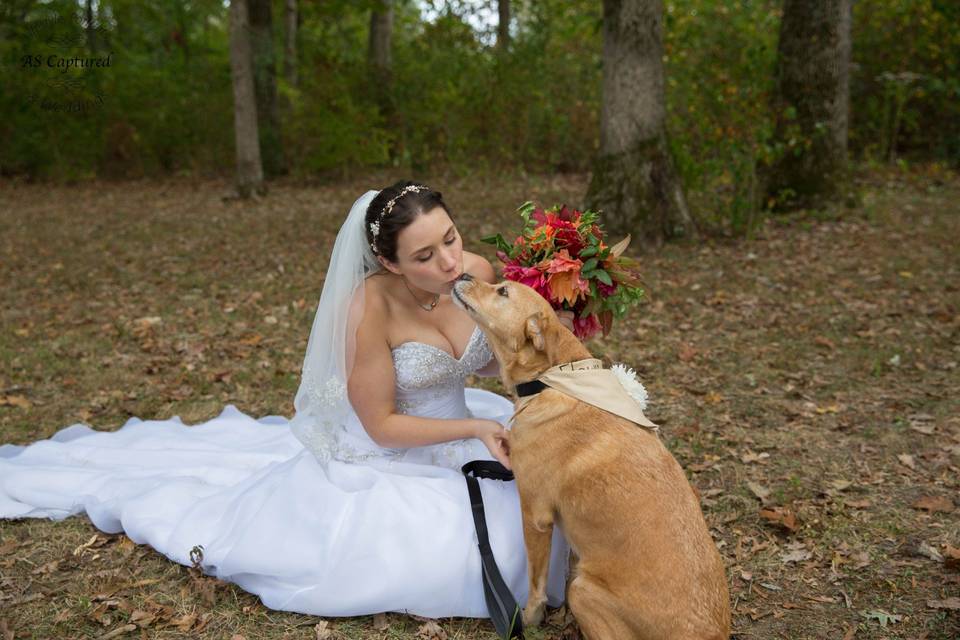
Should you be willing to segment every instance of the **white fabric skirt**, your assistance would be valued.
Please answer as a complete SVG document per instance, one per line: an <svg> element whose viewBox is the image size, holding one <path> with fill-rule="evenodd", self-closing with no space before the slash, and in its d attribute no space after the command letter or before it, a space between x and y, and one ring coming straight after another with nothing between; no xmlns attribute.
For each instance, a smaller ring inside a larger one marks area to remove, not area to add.
<svg viewBox="0 0 960 640"><path fill-rule="evenodd" d="M219 416L199 425L184 425L179 418L143 421L133 417L116 432L99 432L79 423L63 429L49 439L24 446L0 446L0 518L62 518L85 512L96 527L108 533L123 532L135 542L147 544L174 561L189 566L191 548L203 545L203 570L259 596L266 607L323 616L354 616L389 611L432 617L489 617L482 590L480 558L466 484L461 473L452 468L408 463L383 466L334 460L322 466L289 431L287 418L272 415L256 420L228 404ZM503 577L522 606L527 598L527 569L516 483L480 480L491 544ZM513 405L505 398L481 389L465 390L470 414L506 423ZM555 531L547 598L551 606L562 604L568 548L558 527ZM470 439L465 459L492 459L482 443Z"/></svg>

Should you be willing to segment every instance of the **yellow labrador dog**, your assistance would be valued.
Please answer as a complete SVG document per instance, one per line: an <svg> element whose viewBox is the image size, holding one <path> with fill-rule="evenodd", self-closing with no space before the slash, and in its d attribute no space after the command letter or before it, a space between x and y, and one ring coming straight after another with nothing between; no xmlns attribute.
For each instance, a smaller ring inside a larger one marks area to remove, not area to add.
<svg viewBox="0 0 960 640"><path fill-rule="evenodd" d="M588 640L727 640L730 632L729 598L724 564L709 533L697 497L680 466L655 434L629 421L548 387L537 394L516 418L509 437L510 458L520 496L529 576L529 596L523 614L524 624L535 625L542 621L553 525L560 526L577 559L567 587L567 602ZM453 299L472 316L484 332L500 364L503 383L509 389L532 380L554 365L592 357L580 341L560 323L549 304L531 288L513 281L490 284L463 275L453 288Z"/></svg>

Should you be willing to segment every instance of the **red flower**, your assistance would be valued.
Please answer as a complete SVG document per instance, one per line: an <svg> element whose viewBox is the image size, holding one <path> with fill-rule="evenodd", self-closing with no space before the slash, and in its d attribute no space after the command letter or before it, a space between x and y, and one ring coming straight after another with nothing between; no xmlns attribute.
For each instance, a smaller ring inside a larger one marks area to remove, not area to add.
<svg viewBox="0 0 960 640"><path fill-rule="evenodd" d="M575 317L574 322L574 333L579 339L584 340L588 339L600 331L602 327L599 320L594 313L585 317Z"/></svg>
<svg viewBox="0 0 960 640"><path fill-rule="evenodd" d="M580 211L570 209L565 205L563 205L557 214L560 220L574 222L578 221L581 215Z"/></svg>
<svg viewBox="0 0 960 640"><path fill-rule="evenodd" d="M611 295L618 289L618 284L615 280L612 285L608 285L598 280L597 279L597 284L598 292L605 298Z"/></svg>
<svg viewBox="0 0 960 640"><path fill-rule="evenodd" d="M545 224L556 229L563 228L576 229L576 225L568 219L564 219L558 214L550 212L546 214Z"/></svg>
<svg viewBox="0 0 960 640"><path fill-rule="evenodd" d="M584 243L579 233L576 228L560 228L555 235L555 241L558 247L563 247L569 250L571 255L579 255L579 252L584 248Z"/></svg>
<svg viewBox="0 0 960 640"><path fill-rule="evenodd" d="M503 277L510 280L516 281L531 287L546 299L550 300L550 291L545 277L542 271L536 267L527 267L517 263L505 265L503 269Z"/></svg>
<svg viewBox="0 0 960 640"><path fill-rule="evenodd" d="M584 242L573 220L573 212L579 216L579 212L574 212L564 207L560 213L547 213L544 224L551 230L556 248L567 248L570 254L576 256L584 246Z"/></svg>

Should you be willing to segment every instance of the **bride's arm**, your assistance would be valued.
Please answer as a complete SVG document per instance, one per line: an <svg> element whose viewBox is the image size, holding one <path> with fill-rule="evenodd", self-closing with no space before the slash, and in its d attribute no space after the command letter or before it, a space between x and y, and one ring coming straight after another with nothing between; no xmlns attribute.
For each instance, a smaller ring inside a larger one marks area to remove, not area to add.
<svg viewBox="0 0 960 640"><path fill-rule="evenodd" d="M365 310L357 332L355 357L347 386L349 400L369 436L380 446L388 448L407 448L481 436L490 431L492 425L481 419L439 419L397 414L395 402L395 376L392 356L386 336L386 313L376 295L367 290L365 298Z"/></svg>

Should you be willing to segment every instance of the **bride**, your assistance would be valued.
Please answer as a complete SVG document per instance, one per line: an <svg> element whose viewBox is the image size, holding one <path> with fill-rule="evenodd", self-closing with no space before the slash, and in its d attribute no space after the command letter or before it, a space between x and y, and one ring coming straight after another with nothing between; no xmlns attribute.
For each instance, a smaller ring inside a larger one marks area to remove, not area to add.
<svg viewBox="0 0 960 640"><path fill-rule="evenodd" d="M198 559L203 571L258 595L267 607L324 616L350 616L393 611L432 617L488 617L473 519L461 465L472 459L496 459L509 466L505 426L512 412L512 402L491 392L464 387L468 374L495 375L499 370L482 332L448 297L454 280L465 271L491 282L495 275L488 260L462 250L462 241L439 192L407 180L357 198L337 237L307 347L293 419L273 415L254 420L229 404L218 417L198 425L186 426L178 418L144 421L133 417L116 432L100 432L78 423L30 446L0 446L0 518L63 518L83 512L104 532L125 534L186 566ZM490 541L503 577L521 606L527 599L526 561L516 483L481 479ZM556 607L562 602L568 546L555 528L547 602Z"/></svg>

